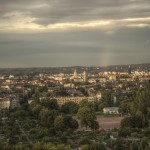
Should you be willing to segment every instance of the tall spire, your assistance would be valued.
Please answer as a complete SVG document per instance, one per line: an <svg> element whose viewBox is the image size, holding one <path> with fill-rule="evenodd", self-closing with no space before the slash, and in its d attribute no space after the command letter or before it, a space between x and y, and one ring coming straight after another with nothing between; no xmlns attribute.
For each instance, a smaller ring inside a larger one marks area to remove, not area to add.
<svg viewBox="0 0 150 150"><path fill-rule="evenodd" d="M88 76L87 78L87 72L85 70L83 73L83 81L86 82L87 82L88 78L87 80Z"/></svg>
<svg viewBox="0 0 150 150"><path fill-rule="evenodd" d="M73 78L77 77L78 73L77 75L77 71L75 67L74 74L73 76L75 77Z"/></svg>

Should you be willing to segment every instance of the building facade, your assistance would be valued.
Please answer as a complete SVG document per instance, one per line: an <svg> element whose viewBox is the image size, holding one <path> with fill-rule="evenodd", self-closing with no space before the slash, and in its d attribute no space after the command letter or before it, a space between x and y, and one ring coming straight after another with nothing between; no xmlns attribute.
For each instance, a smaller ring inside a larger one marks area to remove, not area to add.
<svg viewBox="0 0 150 150"><path fill-rule="evenodd" d="M81 101L86 100L89 102L93 102L97 101L97 98L95 97L57 97L53 99L56 99L58 104L61 105L62 105L68 102L74 102L79 104Z"/></svg>

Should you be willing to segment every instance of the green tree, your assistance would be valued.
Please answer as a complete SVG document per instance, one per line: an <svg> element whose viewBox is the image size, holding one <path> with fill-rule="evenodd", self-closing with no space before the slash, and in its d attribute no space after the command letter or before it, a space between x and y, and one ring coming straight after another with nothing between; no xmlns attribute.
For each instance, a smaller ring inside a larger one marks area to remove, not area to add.
<svg viewBox="0 0 150 150"><path fill-rule="evenodd" d="M58 110L59 107L56 99L46 99L42 101L41 104L43 106L49 109L54 110L52 109Z"/></svg>
<svg viewBox="0 0 150 150"><path fill-rule="evenodd" d="M80 120L81 125L85 126L86 128L89 127L91 127L89 128L93 127L94 122L95 124L96 116L94 111L91 107L85 106L86 107L81 107L78 112L77 115Z"/></svg>
<svg viewBox="0 0 150 150"><path fill-rule="evenodd" d="M65 127L64 120L63 116L57 116L54 121L54 127L58 130L64 130Z"/></svg>
<svg viewBox="0 0 150 150"><path fill-rule="evenodd" d="M90 125L91 129L95 129L93 130L99 129L99 125L98 121L94 120L91 125L91 127Z"/></svg>
<svg viewBox="0 0 150 150"><path fill-rule="evenodd" d="M39 114L42 109L42 105L38 104L36 105L32 108L33 113L35 113L36 115L40 115Z"/></svg>
<svg viewBox="0 0 150 150"><path fill-rule="evenodd" d="M65 128L67 129L71 128L69 129L78 129L78 125L79 126L77 121L70 116L68 115L66 116L64 116L64 120Z"/></svg>
<svg viewBox="0 0 150 150"><path fill-rule="evenodd" d="M122 101L121 102L119 108L120 113L123 114L129 114L130 112L130 101L128 100L124 100Z"/></svg>
<svg viewBox="0 0 150 150"><path fill-rule="evenodd" d="M81 150L106 150L106 148L104 144L100 143L93 142L90 144L86 144L81 146Z"/></svg>
<svg viewBox="0 0 150 150"><path fill-rule="evenodd" d="M147 90L139 91L137 92L133 102L131 104L131 114L136 116L140 118L142 121L142 127L148 126L150 121L150 91L149 89L145 89Z"/></svg>
<svg viewBox="0 0 150 150"><path fill-rule="evenodd" d="M61 106L61 111L66 114L76 114L78 112L79 106L77 103L73 102L68 102L64 104Z"/></svg>
<svg viewBox="0 0 150 150"><path fill-rule="evenodd" d="M120 138L116 140L114 147L115 150L125 150L125 147L124 142L122 138Z"/></svg>
<svg viewBox="0 0 150 150"><path fill-rule="evenodd" d="M84 145L88 145L92 143L91 142L88 137L81 137L79 140L79 144L80 146Z"/></svg>
<svg viewBox="0 0 150 150"><path fill-rule="evenodd" d="M86 106L90 107L91 105L90 101L89 103L87 99L85 99L83 100L79 103L80 108L81 107L85 107Z"/></svg>
<svg viewBox="0 0 150 150"><path fill-rule="evenodd" d="M54 145L50 143L49 143L38 142L34 144L33 149L34 150L71 150L70 146L62 144Z"/></svg>
<svg viewBox="0 0 150 150"><path fill-rule="evenodd" d="M93 143L89 145L89 150L106 150L106 148L104 144L100 143L93 142Z"/></svg>
<svg viewBox="0 0 150 150"><path fill-rule="evenodd" d="M103 93L102 91L102 96L101 100L103 103L105 108L106 107L111 107L115 104L114 103L111 96L111 91L104 91Z"/></svg>
<svg viewBox="0 0 150 150"><path fill-rule="evenodd" d="M48 108L43 108L40 112L39 117L41 124L46 127L52 127L54 125L54 121L57 116L58 116L59 112L55 110L48 110Z"/></svg>
<svg viewBox="0 0 150 150"><path fill-rule="evenodd" d="M145 150L147 146L148 148L149 145L149 139L147 137L143 137L140 143L140 150Z"/></svg>
<svg viewBox="0 0 150 150"><path fill-rule="evenodd" d="M130 150L139 150L139 146L137 142L132 142L130 145Z"/></svg>
<svg viewBox="0 0 150 150"><path fill-rule="evenodd" d="M81 150L89 150L89 145L85 144L87 145L82 145L81 148Z"/></svg>
<svg viewBox="0 0 150 150"><path fill-rule="evenodd" d="M135 127L140 128L142 127L142 121L141 117L137 116L131 116L127 117L126 116L123 120L122 118L121 125L122 129L124 127L137 128Z"/></svg>

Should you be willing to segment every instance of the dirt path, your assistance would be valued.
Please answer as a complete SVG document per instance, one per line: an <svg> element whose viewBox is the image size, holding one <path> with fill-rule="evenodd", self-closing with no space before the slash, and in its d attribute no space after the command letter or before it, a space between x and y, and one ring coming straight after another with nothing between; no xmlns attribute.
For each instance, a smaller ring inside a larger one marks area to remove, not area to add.
<svg viewBox="0 0 150 150"><path fill-rule="evenodd" d="M97 121L98 121L101 128L106 129L119 128L120 127L121 119L122 121L123 117L109 117L97 116Z"/></svg>
<svg viewBox="0 0 150 150"><path fill-rule="evenodd" d="M19 123L19 122L20 121L16 120L17 125L18 125L20 130L23 135L24 136L25 136L27 140L30 145L33 145L33 142L31 141L26 133Z"/></svg>

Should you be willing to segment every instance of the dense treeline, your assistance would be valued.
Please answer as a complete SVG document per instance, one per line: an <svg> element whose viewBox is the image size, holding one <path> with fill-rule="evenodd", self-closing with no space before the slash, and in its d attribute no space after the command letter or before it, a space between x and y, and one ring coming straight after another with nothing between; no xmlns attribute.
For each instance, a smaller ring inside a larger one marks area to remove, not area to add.
<svg viewBox="0 0 150 150"><path fill-rule="evenodd" d="M92 129L97 129L99 126L96 120L96 115L94 109L93 104L86 101L87 100L83 101L80 105L73 102L68 102L61 106L58 105L56 100L47 98L48 99L40 100L37 97L30 105L24 104L18 109L12 111L7 114L9 119L7 122L1 122L1 125L3 128L0 133L5 134L7 140L9 141L6 143L1 141L1 149L24 149L25 146L27 150L28 149L40 149L47 150L64 149L69 150L72 148L66 144L70 145L70 141L68 144L68 140L72 141L71 139L74 134L75 136L75 131L79 128L78 119L80 120L82 126L89 127ZM76 146L78 146L79 141L76 139L79 137L75 137L75 140L78 141ZM25 144L17 144L21 142ZM91 142L95 145L99 143L95 143Z"/></svg>
<svg viewBox="0 0 150 150"><path fill-rule="evenodd" d="M149 150L150 132L150 83L146 83L145 89L137 90L133 91L126 96L121 98L117 97L117 102L112 97L112 90L102 91L102 96L101 101L93 103L88 102L84 99L79 105L73 102L69 102L59 106L55 99L50 99L48 95L46 99L40 100L39 95L42 90L44 92L48 89L44 88L38 89L38 91L34 90L35 98L31 104L23 103L20 108L10 111L4 110L1 115L9 118L0 121L0 128L1 126L0 134L5 135L5 139L0 141L0 149L5 150L22 150L26 149L41 150L69 150L80 147L83 150L104 150L108 148L108 147L117 150ZM99 129L99 125L96 119L96 111L102 112L103 107L110 107L113 106L119 106L120 113L125 116L121 123L121 128L118 130L113 130L119 134L115 141L110 138L112 131L106 131L105 133L101 133L96 129ZM86 129L91 129L91 132L81 131L77 131L79 128L79 122L80 120L80 125Z"/></svg>
<svg viewBox="0 0 150 150"><path fill-rule="evenodd" d="M141 91L136 92L135 97L134 96L133 100L127 102L122 105L123 109L128 111L129 116L122 120L121 126L123 127L127 127L136 128L136 127L141 128L148 127L150 124L150 89L146 89Z"/></svg>

